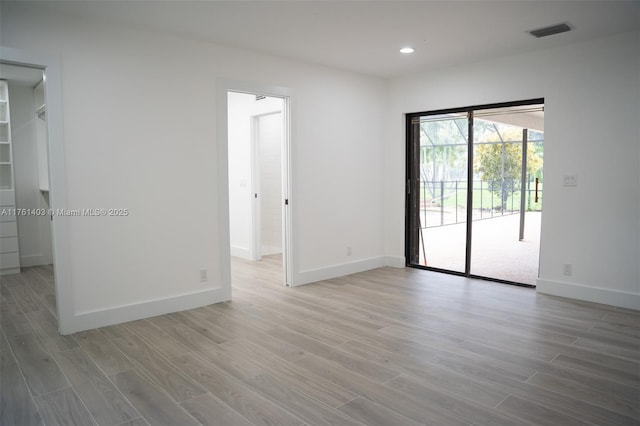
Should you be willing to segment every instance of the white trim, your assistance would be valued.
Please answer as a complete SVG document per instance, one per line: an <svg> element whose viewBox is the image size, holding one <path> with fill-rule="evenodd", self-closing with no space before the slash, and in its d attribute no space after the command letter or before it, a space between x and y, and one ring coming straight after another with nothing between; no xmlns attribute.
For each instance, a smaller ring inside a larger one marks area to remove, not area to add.
<svg viewBox="0 0 640 426"><path fill-rule="evenodd" d="M46 265L50 263L46 261L48 257L43 254L38 254L34 255L30 255L20 256L20 263L21 267L30 267L35 266Z"/></svg>
<svg viewBox="0 0 640 426"><path fill-rule="evenodd" d="M231 246L230 249L230 256L244 258L242 259L252 260L251 250L250 249L245 247Z"/></svg>
<svg viewBox="0 0 640 426"><path fill-rule="evenodd" d="M92 311L76 313L73 317L73 324L66 332L71 333L142 319L169 313L176 312L226 301L226 292L222 289L207 289L173 297L146 301L109 308Z"/></svg>
<svg viewBox="0 0 640 426"><path fill-rule="evenodd" d="M20 268L16 268L6 269L7 268L0 270L0 276L4 276L9 275L18 274L21 272Z"/></svg>
<svg viewBox="0 0 640 426"><path fill-rule="evenodd" d="M229 299L231 298L230 247L229 224L228 152L228 91L235 92L266 95L283 99L283 113L284 127L283 138L284 142L283 151L283 172L286 176L286 181L283 185L283 196L290 201L288 206L284 206L283 246L283 262L285 285L295 285L293 273L297 264L294 247L295 217L292 202L292 182L295 178L292 163L294 145L292 141L294 116L292 107L293 99L293 89L256 83L221 79L217 79L217 143L218 165L218 196L220 204L218 228L220 232L219 246L220 260L220 282L224 289L228 289Z"/></svg>
<svg viewBox="0 0 640 426"><path fill-rule="evenodd" d="M366 271L386 266L386 257L382 256L342 264L334 265L328 267L312 270L301 271L296 277L296 285L302 285L330 279L344 276Z"/></svg>
<svg viewBox="0 0 640 426"><path fill-rule="evenodd" d="M615 306L629 309L640 310L640 294L616 290L595 287L566 282L538 279L536 289L538 293L569 298L586 301Z"/></svg>
<svg viewBox="0 0 640 426"><path fill-rule="evenodd" d="M50 208L55 210L67 208L66 195L65 160L63 128L61 74L59 59L51 56L12 48L0 47L0 58L2 62L43 69L46 77L45 96L47 107L47 127L49 148L48 153L50 192ZM64 216L55 216L52 222L52 246L54 269L54 276L58 314L58 326L61 334L69 334L72 330L77 328L77 321L73 314L71 271L69 232L69 218Z"/></svg>
<svg viewBox="0 0 640 426"><path fill-rule="evenodd" d="M406 261L405 257L393 256L384 256L384 262L385 266L397 268L402 268L406 267Z"/></svg>

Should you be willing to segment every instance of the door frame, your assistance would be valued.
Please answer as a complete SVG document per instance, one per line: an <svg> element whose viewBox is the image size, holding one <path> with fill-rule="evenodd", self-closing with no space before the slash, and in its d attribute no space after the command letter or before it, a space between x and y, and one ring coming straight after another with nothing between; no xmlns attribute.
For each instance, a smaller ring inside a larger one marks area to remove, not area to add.
<svg viewBox="0 0 640 426"><path fill-rule="evenodd" d="M47 114L48 152L47 159L49 167L49 206L54 212L66 209L67 203L65 169L65 157L63 131L62 98L60 63L57 57L30 52L20 49L0 47L0 62L6 64L41 69L46 80L44 89L47 108ZM71 265L69 235L69 216L52 214L51 218L52 250L54 269L54 282L58 319L58 332L64 335L77 328L73 308L71 274Z"/></svg>
<svg viewBox="0 0 640 426"><path fill-rule="evenodd" d="M411 254L416 242L411 233L414 227L413 219L416 213L414 210L419 203L414 202L412 195L419 191L419 173L413 172L411 154L414 149L412 126L413 119L424 116L467 113L468 126L467 145L467 206L473 206L473 160L474 138L473 126L474 122L474 112L489 109L504 108L540 104L544 105L544 98L535 98L526 100L498 103L476 105L458 108L452 108L429 111L424 111L405 114L405 153L406 159L405 180L406 184L405 193L405 266L434 271L514 285L534 288L535 285L521 283L471 274L472 237L473 223L472 217L473 213L472 208L467 208L465 251L465 268L464 272L450 270L411 263ZM417 160L419 163L419 151Z"/></svg>
<svg viewBox="0 0 640 426"><path fill-rule="evenodd" d="M231 269L229 215L228 136L228 93L233 92L262 95L284 99L281 112L283 121L282 170L283 212L282 219L283 266L284 286L293 286L293 272L297 260L295 255L293 234L295 229L294 216L294 196L292 185L294 177L292 161L293 155L293 112L294 94L292 89L278 86L273 86L252 82L217 79L217 131L218 175L218 194L220 201L220 207L218 223L220 234L220 244L219 248L221 257L220 279L223 284L228 290L228 298L231 299Z"/></svg>

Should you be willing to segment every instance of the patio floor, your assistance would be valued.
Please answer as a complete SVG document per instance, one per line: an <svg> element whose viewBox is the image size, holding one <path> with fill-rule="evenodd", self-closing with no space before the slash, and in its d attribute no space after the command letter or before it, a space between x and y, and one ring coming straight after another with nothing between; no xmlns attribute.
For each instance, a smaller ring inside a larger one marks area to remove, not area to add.
<svg viewBox="0 0 640 426"><path fill-rule="evenodd" d="M519 242L519 214L499 216L489 219L477 220L473 221L473 232L471 266L471 273L475 275L534 285L538 276L541 212L526 212L525 217L525 239ZM427 266L455 271L464 272L466 223L442 226L423 229ZM425 264L421 248L420 263Z"/></svg>

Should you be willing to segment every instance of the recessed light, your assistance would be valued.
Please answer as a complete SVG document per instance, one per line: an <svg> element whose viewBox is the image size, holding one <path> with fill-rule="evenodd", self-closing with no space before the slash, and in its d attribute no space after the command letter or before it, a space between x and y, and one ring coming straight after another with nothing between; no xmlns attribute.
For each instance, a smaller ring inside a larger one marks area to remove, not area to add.
<svg viewBox="0 0 640 426"><path fill-rule="evenodd" d="M400 51L401 53L406 54L414 53L415 49L411 47L403 47L405 48L401 48Z"/></svg>

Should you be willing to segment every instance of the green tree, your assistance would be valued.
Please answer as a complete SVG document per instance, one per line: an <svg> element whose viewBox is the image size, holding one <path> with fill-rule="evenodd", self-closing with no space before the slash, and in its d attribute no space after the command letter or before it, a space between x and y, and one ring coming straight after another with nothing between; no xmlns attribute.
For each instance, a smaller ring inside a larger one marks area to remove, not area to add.
<svg viewBox="0 0 640 426"><path fill-rule="evenodd" d="M510 192L520 189L522 157L522 144L513 142L522 141L522 129L510 127L499 131L487 132L481 139L484 143L477 146L474 155L474 171L479 174L481 179L489 183L489 190L501 198L502 209L506 208L507 197ZM527 174L537 174L542 166L542 159L533 145L527 145Z"/></svg>

